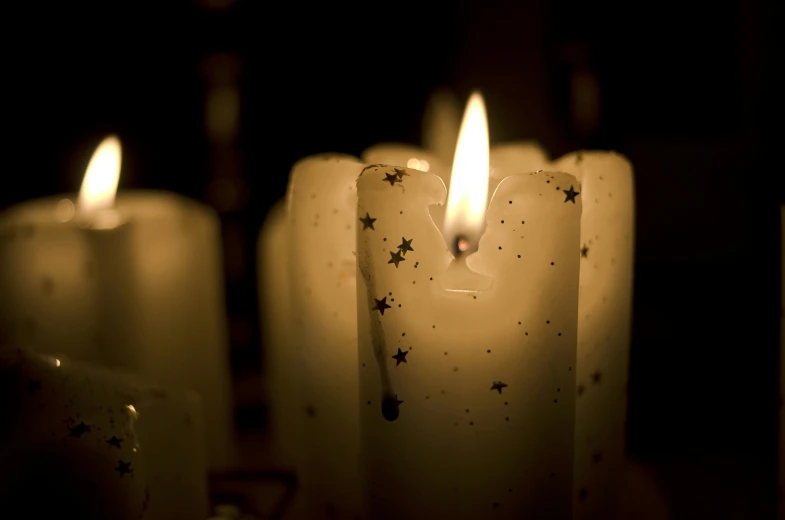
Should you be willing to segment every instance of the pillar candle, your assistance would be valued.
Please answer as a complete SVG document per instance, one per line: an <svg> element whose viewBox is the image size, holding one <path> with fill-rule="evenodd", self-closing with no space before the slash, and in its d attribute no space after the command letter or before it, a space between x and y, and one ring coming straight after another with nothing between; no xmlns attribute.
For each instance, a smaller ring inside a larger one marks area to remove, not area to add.
<svg viewBox="0 0 785 520"><path fill-rule="evenodd" d="M536 141L520 141L498 144L493 147L490 154L490 169L489 190L492 194L501 180L512 174L532 172L543 169L548 168L548 154Z"/></svg>
<svg viewBox="0 0 785 520"><path fill-rule="evenodd" d="M93 519L112 519L189 520L207 515L207 477L202 420L196 395L172 392L129 376L74 363L67 359L34 354L20 349L5 347L0 350L0 383L6 397L2 403L4 421L0 429L0 494L5 514L39 518L54 518L57 514Z"/></svg>
<svg viewBox="0 0 785 520"><path fill-rule="evenodd" d="M624 157L613 152L584 151L571 153L555 161L550 168L574 174L582 186L583 210L581 218L580 277L578 324L578 342L574 498L577 502L574 511L576 519L611 518L624 463L629 353L630 341L634 250L634 192L632 167Z"/></svg>
<svg viewBox="0 0 785 520"><path fill-rule="evenodd" d="M286 203L282 200L275 204L269 212L260 232L258 243L258 274L262 335L265 347L264 356L265 391L268 407L268 430L272 462L275 466L292 469L296 467L296 461L299 448L295 433L301 411L295 398L297 389L298 359L294 344L290 340L291 329L289 308L288 235Z"/></svg>
<svg viewBox="0 0 785 520"><path fill-rule="evenodd" d="M301 456L298 469L309 520L323 518L353 518L359 514L357 380L355 244L356 212L356 180L363 166L357 159L349 156L325 154L306 158L293 165L288 190L288 266L290 286L291 339L299 354L296 407L300 422Z"/></svg>
<svg viewBox="0 0 785 520"><path fill-rule="evenodd" d="M422 122L422 132L423 148L439 158L450 167L455 151L455 147L458 135L461 116L460 104L453 93L445 89L437 89L428 100ZM419 170L416 166L408 165ZM398 164L396 163L384 163L388 164Z"/></svg>
<svg viewBox="0 0 785 520"><path fill-rule="evenodd" d="M443 230L436 228L428 207L445 204L445 184L436 174L375 164L366 168L358 180L358 211L362 225L357 228L358 289L357 296L360 397L361 460L367 512L373 519L476 518L569 518L571 510L575 354L577 335L580 211L580 185L571 174L538 172L512 175L501 181L486 208L489 169L487 123L481 98L475 94L469 99L457 145Z"/></svg>
<svg viewBox="0 0 785 520"><path fill-rule="evenodd" d="M785 410L783 407L783 401L785 401L785 206L781 206L781 300L780 323L780 385L779 408L779 463L778 500L779 518L785 517Z"/></svg>
<svg viewBox="0 0 785 520"><path fill-rule="evenodd" d="M74 359L127 369L168 385L192 389L200 395L205 415L210 466L215 469L227 468L234 460L226 322L223 290L219 222L213 211L194 201L171 193L155 191L121 191L113 205L99 208L89 226L82 217L86 207L81 198L89 191L84 185L77 205L74 196L64 195L30 201L9 208L0 215L0 334L9 343L28 346L41 353L61 352Z"/></svg>

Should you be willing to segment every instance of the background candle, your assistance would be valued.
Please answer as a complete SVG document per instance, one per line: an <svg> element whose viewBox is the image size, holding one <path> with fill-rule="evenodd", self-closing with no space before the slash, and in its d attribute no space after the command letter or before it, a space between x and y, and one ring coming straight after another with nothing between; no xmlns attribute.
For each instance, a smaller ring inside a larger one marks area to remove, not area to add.
<svg viewBox="0 0 785 520"><path fill-rule="evenodd" d="M209 464L214 470L228 467L234 460L234 437L231 414L227 335L222 278L219 223L214 212L199 203L169 192L121 192L112 208L99 208L92 226L84 227L83 214L76 214L72 198L64 196L35 200L12 207L0 215L0 334L5 342L29 346L41 353L62 352L72 358L126 368L173 386L193 389L200 395L206 419Z"/></svg>
<svg viewBox="0 0 785 520"><path fill-rule="evenodd" d="M459 131L461 118L461 109L459 101L453 93L446 89L438 89L432 94L427 103L423 119L422 135L423 147L431 153L438 157L449 167L452 163ZM398 164L394 163L383 162L385 164ZM422 169L409 165L416 169Z"/></svg>
<svg viewBox="0 0 785 520"><path fill-rule="evenodd" d="M576 500L575 519L611 518L612 509L618 501L618 489L623 468L625 447L627 392L632 301L634 226L634 191L632 167L625 158L613 152L597 152L586 151L571 153L555 161L550 168L574 174L581 184L584 202L581 220L581 259L578 325L577 400L574 490Z"/></svg>
<svg viewBox="0 0 785 520"><path fill-rule="evenodd" d="M779 460L778 505L780 518L785 517L785 410L783 407L783 401L785 401L785 206L781 206L781 301L780 324L780 385L779 408Z"/></svg>
<svg viewBox="0 0 785 520"><path fill-rule="evenodd" d="M194 395L177 394L139 381L129 376L72 363L68 359L41 356L18 349L4 348L0 350L0 382L7 395L1 406L5 420L0 430L0 491L4 513L39 518L51 518L63 513L84 518L183 520L204 517L207 513L207 476L203 445L204 440L198 401Z"/></svg>
<svg viewBox="0 0 785 520"><path fill-rule="evenodd" d="M563 190L581 191L574 177L561 173L536 173L512 176L502 181L488 208L487 225L478 253L468 259L471 269L494 280L491 288L477 293L445 291L439 284L452 259L442 236L431 220L427 207L445 202L445 185L438 176L409 169L402 173L393 168L368 167L358 181L358 214L374 219L372 227L357 227L358 266L362 276L358 289L360 408L363 477L371 519L570 517L574 408L574 371L577 325L578 257L581 199L577 195L566 202Z"/></svg>
<svg viewBox="0 0 785 520"><path fill-rule="evenodd" d="M490 158L490 169L489 192L493 193L501 180L510 175L537 171L548 167L548 154L536 141L521 141L498 144L491 149Z"/></svg>
<svg viewBox="0 0 785 520"><path fill-rule="evenodd" d="M298 404L302 442L299 469L304 497L307 503L307 518L354 518L359 512L357 393L357 343L355 281L356 180L363 166L356 158L343 155L320 155L303 159L293 166L287 195L289 224L288 264L290 285L291 339L299 351Z"/></svg>

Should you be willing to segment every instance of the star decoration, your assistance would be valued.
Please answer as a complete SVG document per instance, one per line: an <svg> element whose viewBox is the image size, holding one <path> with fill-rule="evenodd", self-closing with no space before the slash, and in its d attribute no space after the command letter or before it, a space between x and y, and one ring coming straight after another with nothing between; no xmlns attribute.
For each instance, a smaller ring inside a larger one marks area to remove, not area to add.
<svg viewBox="0 0 785 520"><path fill-rule="evenodd" d="M393 252L391 251L390 250L391 258L388 262L388 264L394 263L396 268L398 268L400 262L405 260L406 259L402 256L400 251Z"/></svg>
<svg viewBox="0 0 785 520"><path fill-rule="evenodd" d="M407 173L405 169L398 168L394 168L394 172L395 171L397 176L402 183L403 176L409 176L411 175Z"/></svg>
<svg viewBox="0 0 785 520"><path fill-rule="evenodd" d="M581 249L581 257L586 258L589 250L588 246L584 245Z"/></svg>
<svg viewBox="0 0 785 520"><path fill-rule="evenodd" d="M75 437L79 438L82 434L87 433L91 431L91 427L82 421L74 427L69 427L69 432L70 430L69 437Z"/></svg>
<svg viewBox="0 0 785 520"><path fill-rule="evenodd" d="M404 236L403 238L402 236L402 244L398 246L398 248L403 255L405 256L406 252L409 251L414 251L412 247L411 246L413 239L407 241Z"/></svg>
<svg viewBox="0 0 785 520"><path fill-rule="evenodd" d="M577 390L577 394L579 397L582 396L585 391L585 386L583 385L578 385Z"/></svg>
<svg viewBox="0 0 785 520"><path fill-rule="evenodd" d="M401 182L400 178L397 174L393 174L385 173L385 179L381 179L385 182L389 182L391 186L394 186L396 182Z"/></svg>
<svg viewBox="0 0 785 520"><path fill-rule="evenodd" d="M375 305L372 310L378 310L382 316L384 313L385 309L388 309L392 307L386 303L386 296L379 300L374 298L375 304Z"/></svg>
<svg viewBox="0 0 785 520"><path fill-rule="evenodd" d="M594 371L596 372L592 374L592 379L594 383L599 384L601 381L601 373L598 371Z"/></svg>
<svg viewBox="0 0 785 520"><path fill-rule="evenodd" d="M368 212L366 212L366 216L363 218L359 218L360 222L362 222L363 226L363 230L370 228L371 230L375 230L373 223L378 219L372 218L371 218Z"/></svg>
<svg viewBox="0 0 785 520"><path fill-rule="evenodd" d="M575 197L581 193L574 191L574 186L573 188L572 184L569 190L562 190L565 194L566 195L564 203L571 201L574 205L576 203L575 198Z"/></svg>
<svg viewBox="0 0 785 520"><path fill-rule="evenodd" d="M500 381L494 381L490 390L496 390L501 394L503 388L508 386L508 385Z"/></svg>
<svg viewBox="0 0 785 520"><path fill-rule="evenodd" d="M397 354L392 356L392 358L396 360L396 366L397 366L402 362L407 363L406 356L408 353L408 351L402 351L399 347L398 350Z"/></svg>
<svg viewBox="0 0 785 520"><path fill-rule="evenodd" d="M122 447L121 444L123 441L123 439L121 439L115 436L112 436L109 440L105 441L108 442L106 443L119 449L123 448Z"/></svg>
<svg viewBox="0 0 785 520"><path fill-rule="evenodd" d="M33 394L41 390L42 386L40 382L38 381L30 381L28 385L28 388L31 394Z"/></svg>
<svg viewBox="0 0 785 520"><path fill-rule="evenodd" d="M121 460L118 460L118 464L116 468L114 468L120 475L121 478L126 474L132 474L133 470L130 462L125 462Z"/></svg>

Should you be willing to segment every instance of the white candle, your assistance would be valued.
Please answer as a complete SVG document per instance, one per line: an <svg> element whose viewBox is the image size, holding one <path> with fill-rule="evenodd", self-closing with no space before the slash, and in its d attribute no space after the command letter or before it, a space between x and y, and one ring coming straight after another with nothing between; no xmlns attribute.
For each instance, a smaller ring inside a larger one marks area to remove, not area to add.
<svg viewBox="0 0 785 520"><path fill-rule="evenodd" d="M446 238L432 222L428 207L445 202L445 185L438 176L409 169L375 166L366 168L358 181L358 214L372 225L357 227L358 270L363 275L358 285L361 457L369 516L374 519L467 518L569 518L571 510L575 359L577 324L581 187L573 176L562 173L529 173L509 176L498 185L484 219L488 169L487 128L466 128L468 120L485 121L481 101L472 96L460 135L475 135L474 150L463 149L466 143L458 142L451 183L450 204L456 199L455 220L446 222ZM451 247L460 260L453 262Z"/></svg>
<svg viewBox="0 0 785 520"><path fill-rule="evenodd" d="M461 109L460 104L454 94L445 89L439 89L432 94L427 103L422 124L422 137L423 147L428 151L438 157L450 167L454 156L459 129L461 116ZM418 170L427 171L413 166L407 166ZM389 165L398 163L385 163Z"/></svg>
<svg viewBox="0 0 785 520"><path fill-rule="evenodd" d="M581 220L581 260L578 323L578 352L574 494L576 500L575 519L609 518L616 503L625 454L627 391L632 302L634 226L634 190L632 167L625 158L613 152L584 151L571 153L555 161L550 168L574 174L582 185L583 209Z"/></svg>
<svg viewBox="0 0 785 520"><path fill-rule="evenodd" d="M291 341L298 350L299 358L295 405L300 421L301 457L297 467L307 508L306 518L354 518L360 511L358 464L357 381L355 244L356 212L356 179L364 166L356 158L340 155L320 155L303 159L293 166L288 191L288 238L287 263L290 283Z"/></svg>
<svg viewBox="0 0 785 520"><path fill-rule="evenodd" d="M0 427L0 501L6 514L23 513L32 518L52 518L62 513L83 518L186 520L205 517L207 513L207 477L202 420L196 395L177 394L124 375L77 364L63 358L36 355L19 349L3 348L0 352L0 383L5 391L4 427Z"/></svg>
<svg viewBox="0 0 785 520"><path fill-rule="evenodd" d="M41 353L61 352L75 359L130 369L147 377L197 391L201 398L206 420L209 461L213 469L227 468L235 458L230 399L227 334L222 279L219 223L213 211L197 202L167 192L121 192L114 202L114 193L95 188L115 189L119 172L119 142L110 137L96 151L81 191L78 206L66 195L27 202L10 208L0 216L0 327L11 343L29 346Z"/></svg>

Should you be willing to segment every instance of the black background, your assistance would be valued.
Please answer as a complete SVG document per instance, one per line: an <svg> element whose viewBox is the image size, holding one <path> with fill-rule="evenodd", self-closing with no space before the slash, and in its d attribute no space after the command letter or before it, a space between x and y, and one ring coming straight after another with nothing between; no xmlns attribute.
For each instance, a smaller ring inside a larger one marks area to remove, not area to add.
<svg viewBox="0 0 785 520"><path fill-rule="evenodd" d="M283 2L130 2L111 2L32 2L4 13L3 169L0 207L43 195L76 190L94 147L107 132L118 132L124 146L122 188L165 188L211 202L217 170L205 129L205 60L210 53L229 53L238 60L241 103L240 134L232 156L244 199L222 210L238 421L245 430L264 429L263 397L242 390L259 377L263 359L257 315L254 250L257 233L270 205L283 195L290 165L307 154L335 151L357 154L367 146L382 141L420 142L420 118L432 89L448 85L463 101L473 87L481 89L487 102L492 142L528 138L539 139L554 157L577 148L615 149L628 156L636 169L637 254L628 436L629 454L655 468L669 494L676 518L705 517L706 501L717 501L712 518L774 518L778 389L779 202L783 202L783 4L774 0L740 0L699 5L673 1L618 4L562 0L428 2L305 3ZM572 125L570 79L577 69L598 79L601 93L599 124L581 132Z"/></svg>

